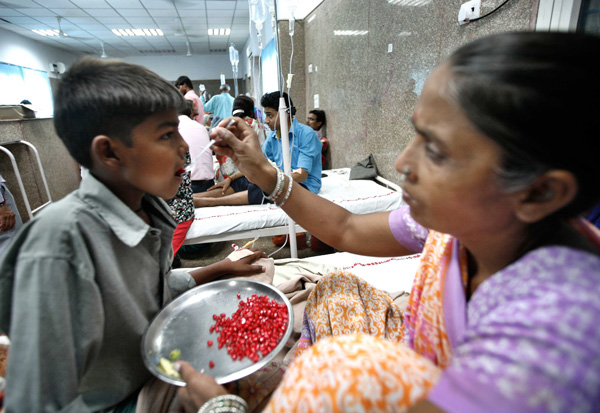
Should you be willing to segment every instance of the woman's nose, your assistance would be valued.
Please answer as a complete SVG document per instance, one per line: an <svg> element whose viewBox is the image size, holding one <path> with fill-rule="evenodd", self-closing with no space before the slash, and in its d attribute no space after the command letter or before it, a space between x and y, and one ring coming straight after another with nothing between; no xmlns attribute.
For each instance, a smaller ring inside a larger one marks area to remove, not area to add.
<svg viewBox="0 0 600 413"><path fill-rule="evenodd" d="M401 153L397 158L395 162L395 168L398 173L404 174L406 169L412 167L413 162L411 162L412 156L412 152L413 140L409 144Z"/></svg>

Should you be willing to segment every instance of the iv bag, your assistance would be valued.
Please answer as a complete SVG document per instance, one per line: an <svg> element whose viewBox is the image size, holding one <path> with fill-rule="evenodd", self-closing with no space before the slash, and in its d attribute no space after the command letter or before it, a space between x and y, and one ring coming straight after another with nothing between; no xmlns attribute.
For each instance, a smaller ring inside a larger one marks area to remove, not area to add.
<svg viewBox="0 0 600 413"><path fill-rule="evenodd" d="M229 48L229 56L232 66L237 65L239 62L239 54L233 43L232 43Z"/></svg>
<svg viewBox="0 0 600 413"><path fill-rule="evenodd" d="M249 0L250 14L250 19L255 23L257 30L261 31L263 23L266 19L267 11L266 7L265 0Z"/></svg>

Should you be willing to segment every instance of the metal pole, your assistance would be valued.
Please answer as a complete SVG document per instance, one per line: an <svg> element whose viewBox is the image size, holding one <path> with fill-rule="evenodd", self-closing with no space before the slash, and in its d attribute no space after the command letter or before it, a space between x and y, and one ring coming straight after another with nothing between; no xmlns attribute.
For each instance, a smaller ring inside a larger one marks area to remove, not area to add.
<svg viewBox="0 0 600 413"><path fill-rule="evenodd" d="M282 153L284 168L284 173L289 177L290 183L292 183L291 168L291 161L289 145L289 132L287 103L281 94L280 96L279 111L280 128L282 148ZM282 83L281 68L280 57L281 59L279 36L279 30L277 20L277 0L273 0L274 6L274 16L271 17L274 19L273 29L277 56L278 80L279 91L283 92L284 85ZM294 220L288 216L289 238L290 250L291 258L298 258L297 248L295 224ZM290 111L290 119L291 117L291 109Z"/></svg>
<svg viewBox="0 0 600 413"><path fill-rule="evenodd" d="M235 97L237 97L239 95L238 90L238 71L236 66L233 71L234 81L235 93Z"/></svg>

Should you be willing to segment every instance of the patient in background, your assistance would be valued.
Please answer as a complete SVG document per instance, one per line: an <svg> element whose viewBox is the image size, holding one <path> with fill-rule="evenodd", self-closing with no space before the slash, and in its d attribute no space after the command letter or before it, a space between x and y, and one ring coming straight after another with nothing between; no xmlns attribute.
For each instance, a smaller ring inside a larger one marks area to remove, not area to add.
<svg viewBox="0 0 600 413"><path fill-rule="evenodd" d="M205 127L192 120L193 112L192 102L187 100L187 108L184 108L185 113L190 113L191 115L180 114L178 131L189 146L189 155L195 162L190 176L193 193L204 192L214 185L214 166L212 151L206 151L200 157L196 159L196 155L200 153L210 142L208 132Z"/></svg>
<svg viewBox="0 0 600 413"><path fill-rule="evenodd" d="M316 133L322 144L322 152L321 156L322 162L322 166L323 170L330 169L331 165L328 139L323 135L324 129L326 125L326 116L324 110L314 109L309 112L307 119L307 123Z"/></svg>
<svg viewBox="0 0 600 413"><path fill-rule="evenodd" d="M2 256L3 251L8 245L12 238L15 236L22 226L22 223L20 215L15 203L13 196L5 184L5 181L0 172L0 256Z"/></svg>
<svg viewBox="0 0 600 413"><path fill-rule="evenodd" d="M290 125L288 138L292 154L291 159L292 176L293 180L314 193L318 193L321 187L321 176L322 168L320 156L322 146L314 131L306 125L300 124L294 116L295 110L293 103L285 91L282 95L290 109L287 115L288 125ZM278 116L280 92L266 93L261 100L261 104L264 108L266 118L265 122L271 130L262 146L262 150L265 156L277 165L278 169L283 170L283 163L280 127L280 120ZM194 197L194 206L199 207L229 205L252 205L272 202L265 198L261 189L250 182L247 190L216 198L200 197Z"/></svg>
<svg viewBox="0 0 600 413"><path fill-rule="evenodd" d="M207 197L213 198L220 197L247 190L249 182L238 169L229 157L222 155L216 155L219 166L215 178L218 183L207 189L207 191L193 195L195 199ZM260 138L261 134L264 142L264 131L259 122L254 118L254 102L251 97L244 96L240 96L234 99L232 114L245 120L248 125L250 125Z"/></svg>

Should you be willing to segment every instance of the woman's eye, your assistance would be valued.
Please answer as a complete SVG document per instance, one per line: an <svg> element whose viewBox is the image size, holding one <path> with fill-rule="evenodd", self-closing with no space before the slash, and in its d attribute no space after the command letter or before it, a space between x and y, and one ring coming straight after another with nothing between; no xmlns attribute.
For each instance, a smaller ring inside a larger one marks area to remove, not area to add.
<svg viewBox="0 0 600 413"><path fill-rule="evenodd" d="M164 140L168 140L172 139L173 132L168 132L170 133L163 134L160 139Z"/></svg>
<svg viewBox="0 0 600 413"><path fill-rule="evenodd" d="M431 159L435 161L439 161L444 159L446 155L444 155L435 149L432 144L427 144L426 146L425 144L425 149L427 156Z"/></svg>

